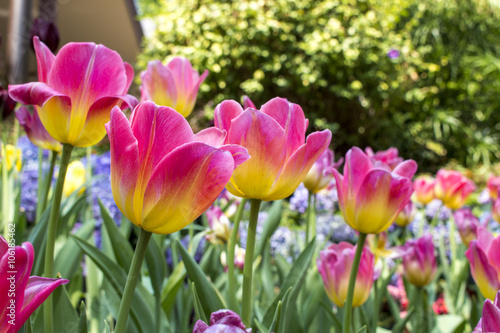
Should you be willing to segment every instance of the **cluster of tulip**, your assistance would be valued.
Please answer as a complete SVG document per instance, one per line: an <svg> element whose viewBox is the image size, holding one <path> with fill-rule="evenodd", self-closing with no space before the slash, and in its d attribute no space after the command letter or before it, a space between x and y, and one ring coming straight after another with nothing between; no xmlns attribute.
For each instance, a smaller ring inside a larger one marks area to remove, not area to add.
<svg viewBox="0 0 500 333"><path fill-rule="evenodd" d="M333 244L319 253L316 265L328 296L337 307L344 307L343 333L351 332L352 307L360 307L368 300L375 280L380 276L379 257L385 245L386 230L394 223L404 228L413 221L416 206L411 202L412 193L421 205L438 198L447 207L456 211L454 217L462 240L469 248L465 254L470 262L472 275L483 295L492 301L500 288L500 237L496 238L467 210L461 209L476 186L457 171L440 170L435 179L423 178L412 179L417 170L416 161L402 159L395 148L380 152L354 147L337 163L330 149L331 131L314 132L306 138L308 122L300 106L281 98L274 98L257 109L250 99L245 98L243 105L231 100L222 101L214 110L215 126L194 134L185 118L193 111L199 87L208 75L207 70L200 76L186 59L175 58L165 66L159 61L151 62L141 76L141 103L127 93L134 75L133 70L116 52L92 43L69 43L55 55L35 36L34 45L37 57L39 82L9 86L9 95L19 103L35 106L32 114L25 106L18 109L16 116L32 142L41 148L52 151L52 164L47 179L51 179L57 156L61 153L59 173L52 195L45 250L44 277L28 277L33 263L33 249L28 242L14 249L19 276L16 280L18 293L15 302L24 306L16 308L17 320L15 326L1 318L0 332L14 332L45 299L43 324L47 333L54 332L53 306L50 293L69 280L54 278L54 256L56 236L61 224L60 211L63 192L72 193L84 184L65 185L69 172L86 173L82 165L70 166L72 147L89 147L101 141L107 132L111 153L111 187L116 204L125 217L140 229L137 243L117 315L115 332L125 332L136 285L152 234L172 234L184 228L205 212L213 232L206 237L213 244L226 244L228 305L237 310L235 265L243 270L241 317L230 310L219 309L210 316L210 326L202 321L196 322L193 332L248 332L253 324L253 284L255 248L259 212L262 201L274 201L289 197L302 182L310 192L305 243L314 246L316 233L314 204L317 193L334 184L338 195L339 208L346 224L359 233L357 246L344 242ZM403 240L393 257L401 258L404 279L415 287L422 300L426 297L425 288L437 277L437 261L432 235L420 235L419 239ZM221 208L211 206L224 188L233 195L242 199L233 228ZM498 331L499 295L494 304L486 300L483 319L476 328L477 332ZM247 199L251 203L245 252L237 248L236 241L241 213ZM499 178L494 178L487 184L494 199L493 216L500 221ZM8 244L3 240L0 244L2 276L6 275ZM46 181L42 206L46 207L51 183ZM123 111L126 107L132 110L129 119ZM3 296L0 300L6 309L8 298ZM14 162L7 158L7 164L11 169ZM343 175L337 170L343 162ZM420 302L425 314L425 301Z"/></svg>

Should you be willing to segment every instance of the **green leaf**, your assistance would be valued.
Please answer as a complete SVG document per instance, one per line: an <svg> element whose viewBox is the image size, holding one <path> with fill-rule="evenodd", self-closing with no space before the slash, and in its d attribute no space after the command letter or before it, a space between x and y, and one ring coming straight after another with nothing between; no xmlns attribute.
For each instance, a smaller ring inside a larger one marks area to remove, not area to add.
<svg viewBox="0 0 500 333"><path fill-rule="evenodd" d="M64 285L59 287L52 293L54 309L54 332L73 332L78 330L79 324L79 319L77 314L70 301L68 294Z"/></svg>
<svg viewBox="0 0 500 333"><path fill-rule="evenodd" d="M188 275L195 284L200 301L201 304L205 313L205 316L209 318L211 313L221 309L227 308L221 295L215 287L207 278L203 271L182 245L179 240L176 239L176 246L182 257Z"/></svg>
<svg viewBox="0 0 500 333"><path fill-rule="evenodd" d="M81 333L88 333L87 322L86 311L85 304L82 300L80 307L80 312L79 325L78 332Z"/></svg>
<svg viewBox="0 0 500 333"><path fill-rule="evenodd" d="M399 320L393 328L392 332L395 333L399 333L404 332L405 327L409 320L414 316L415 312L415 308L413 307L408 310L407 314L403 319Z"/></svg>
<svg viewBox="0 0 500 333"><path fill-rule="evenodd" d="M358 330L357 331L356 333L366 333L367 331L367 327L366 325L362 327Z"/></svg>
<svg viewBox="0 0 500 333"><path fill-rule="evenodd" d="M336 331L340 332L342 329L342 324L339 319L335 316L332 310L332 307L328 305L323 301L321 301L320 304L324 309L329 318L331 319L335 327Z"/></svg>
<svg viewBox="0 0 500 333"><path fill-rule="evenodd" d="M269 327L273 318L276 306L280 300L282 300L289 288L292 288L287 304L292 304L296 302L300 289L300 287L304 280L315 250L315 239L313 239L299 256L292 267L281 287L280 293L275 298L272 303L267 309L263 320L263 324ZM285 321L290 323L290 317L297 314L289 312L286 306L284 310L285 316Z"/></svg>
<svg viewBox="0 0 500 333"><path fill-rule="evenodd" d="M54 264L55 268L55 272L60 273L62 277L68 279L74 276L77 271L80 267L83 255L83 254L79 247L72 238L68 238L62 247L57 253ZM81 226L75 234L79 237L86 240L91 236L95 228L95 225L93 221L88 221Z"/></svg>
<svg viewBox="0 0 500 333"><path fill-rule="evenodd" d="M96 264L103 273L121 299L127 278L127 275L123 269L98 249L90 244L74 235L72 235L78 245ZM139 286L138 286L134 294L130 314L132 319L143 332L154 332L154 321L152 308L148 307L146 301L146 297L152 298L153 297L145 292L141 292ZM154 301L150 302L154 304Z"/></svg>
<svg viewBox="0 0 500 333"><path fill-rule="evenodd" d="M177 293L183 284L186 273L186 271L183 263L180 263L174 270L168 279L167 283L164 288L162 294L162 307L164 311L167 316L171 311L175 303Z"/></svg>
<svg viewBox="0 0 500 333"><path fill-rule="evenodd" d="M103 223L105 227L110 241L112 246L113 252L119 265L126 271L128 271L130 267L133 255L133 250L128 241L123 235L113 219L111 217L107 209L99 199L99 203L102 219L103 217Z"/></svg>
<svg viewBox="0 0 500 333"><path fill-rule="evenodd" d="M191 284L192 295L193 293L194 306L196 315L198 318L206 323L209 323L206 316L205 317L205 312L204 312L200 301L196 291L196 287L193 281Z"/></svg>
<svg viewBox="0 0 500 333"><path fill-rule="evenodd" d="M458 333L463 332L466 324L465 320L461 316L455 315L451 315L443 315L437 316L437 322L436 326L432 331L432 333Z"/></svg>
<svg viewBox="0 0 500 333"><path fill-rule="evenodd" d="M151 283L155 294L159 297L162 295L162 287L163 283L166 273L166 263L165 256L163 252L157 242L155 238L156 237L152 237L149 243L145 257L146 264L148 268L149 274L151 279Z"/></svg>

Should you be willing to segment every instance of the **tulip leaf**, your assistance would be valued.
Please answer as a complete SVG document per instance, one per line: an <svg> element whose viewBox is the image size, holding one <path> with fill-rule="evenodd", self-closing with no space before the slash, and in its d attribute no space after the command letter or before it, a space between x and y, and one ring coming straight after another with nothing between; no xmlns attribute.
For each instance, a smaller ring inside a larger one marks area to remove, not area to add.
<svg viewBox="0 0 500 333"><path fill-rule="evenodd" d="M258 330L258 332L266 332L269 330L266 327L255 318L254 319L253 324L255 325Z"/></svg>
<svg viewBox="0 0 500 333"><path fill-rule="evenodd" d="M152 286L156 297L161 297L162 291L162 287L163 283L166 273L166 263L165 256L162 251L155 237L152 237L148 245L146 254L145 259L151 281Z"/></svg>
<svg viewBox="0 0 500 333"><path fill-rule="evenodd" d="M332 306L331 305L327 305L324 301L321 301L320 304L324 309L329 319L330 318L331 319L335 327L335 331L338 332L342 331L342 326L343 326L339 319L336 317L332 310Z"/></svg>
<svg viewBox="0 0 500 333"><path fill-rule="evenodd" d="M56 273L60 273L61 277L68 279L74 276L76 272L80 267L83 254L79 247L72 238L68 238L62 247L57 253L54 264ZM86 240L91 236L94 230L95 226L94 221L88 221L81 226L76 232L75 234L79 237Z"/></svg>
<svg viewBox="0 0 500 333"><path fill-rule="evenodd" d="M399 320L393 328L392 333L398 333L403 332L405 331L405 327L408 321L412 318L415 313L415 308L413 307L411 307L408 311L406 315L403 319Z"/></svg>
<svg viewBox="0 0 500 333"><path fill-rule="evenodd" d="M265 223L263 225L263 229L262 233L258 238L255 254L255 256L263 253L266 244L280 224L281 218L282 204L282 200L278 200L273 202L268 212L268 216Z"/></svg>
<svg viewBox="0 0 500 333"><path fill-rule="evenodd" d="M72 235L76 242L84 252L87 255L93 260L103 273L108 281L109 281L117 294L121 299L127 278L127 275L123 269L117 264L95 247L74 235ZM139 286L138 286L134 294L131 309L131 318L137 325L140 331L147 332L154 332L154 320L151 309L148 307L145 297L152 297L145 292L141 292Z"/></svg>
<svg viewBox="0 0 500 333"><path fill-rule="evenodd" d="M77 314L70 301L69 296L66 290L66 286L62 285L55 289L52 295L53 299L54 309L54 332L75 332L79 324L79 319Z"/></svg>
<svg viewBox="0 0 500 333"><path fill-rule="evenodd" d="M267 309L264 316L263 324L269 327L272 321L276 307L279 301L283 299L285 294L289 288L293 288L284 307L283 313L285 314L285 321L290 322L291 320L290 316L294 316L295 313L288 312L288 304L293 304L296 302L300 289L301 284L304 282L306 274L310 265L316 246L315 237L307 246L297 259L291 268L283 283L279 294L275 298L271 304Z"/></svg>
<svg viewBox="0 0 500 333"><path fill-rule="evenodd" d="M176 246L183 260L188 275L195 284L200 301L206 316L210 318L210 314L218 310L227 308L221 295L215 287L207 278L204 272L178 240L176 240Z"/></svg>
<svg viewBox="0 0 500 333"><path fill-rule="evenodd" d="M367 327L366 325L362 327L355 332L357 333L366 333L367 331Z"/></svg>
<svg viewBox="0 0 500 333"><path fill-rule="evenodd" d="M105 319L105 333L111 333L109 325L107 321Z"/></svg>
<svg viewBox="0 0 500 333"><path fill-rule="evenodd" d="M466 322L461 316L448 314L444 315L437 316L437 320L436 327L433 331L433 333L459 333L464 331Z"/></svg>
<svg viewBox="0 0 500 333"><path fill-rule="evenodd" d="M191 284L191 288L193 296L195 313L198 318L206 323L208 323L207 317L206 317L204 312L200 301L196 291L196 287L193 281Z"/></svg>
<svg viewBox="0 0 500 333"><path fill-rule="evenodd" d="M80 312L79 325L78 332L81 333L88 333L87 323L86 310L85 304L82 300L80 307Z"/></svg>
<svg viewBox="0 0 500 333"><path fill-rule="evenodd" d="M162 307L164 311L167 316L171 311L175 302L176 297L179 290L183 284L186 273L186 271L183 263L179 263L174 270L170 275L162 293Z"/></svg>
<svg viewBox="0 0 500 333"><path fill-rule="evenodd" d="M116 258L118 264L126 271L128 271L130 267L133 255L133 250L128 241L123 235L113 219L111 217L108 210L102 203L99 198L99 203L101 215L103 219L103 223L106 229L107 233L112 246L113 252Z"/></svg>

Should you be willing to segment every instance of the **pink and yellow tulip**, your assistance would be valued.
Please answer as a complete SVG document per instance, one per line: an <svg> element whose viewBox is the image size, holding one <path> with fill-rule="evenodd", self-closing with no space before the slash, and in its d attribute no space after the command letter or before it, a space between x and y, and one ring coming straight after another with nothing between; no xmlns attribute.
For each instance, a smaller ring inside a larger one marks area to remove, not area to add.
<svg viewBox="0 0 500 333"><path fill-rule="evenodd" d="M36 107L32 115L26 107L20 107L15 113L15 115L18 120L20 124L24 129L27 135L31 142L40 148L60 152L62 148L61 143L53 138L52 138L43 125L39 117L38 112Z"/></svg>
<svg viewBox="0 0 500 333"><path fill-rule="evenodd" d="M416 208L411 199L408 203L398 215L395 220L396 224L401 227L405 227L409 225L414 219L416 214Z"/></svg>
<svg viewBox="0 0 500 333"><path fill-rule="evenodd" d="M484 303L482 312L482 316L474 330L473 333L487 333L500 332L500 291L498 291L495 298L493 304L488 298Z"/></svg>
<svg viewBox="0 0 500 333"><path fill-rule="evenodd" d="M370 158L359 148L355 147L347 152L344 168L344 176L334 169L334 175L336 179L340 210L347 224L354 229L364 234L375 234L386 230L393 222L409 201L413 191L412 178L417 168L416 162L412 160L407 160L401 163L392 172L387 166L374 164Z"/></svg>
<svg viewBox="0 0 500 333"><path fill-rule="evenodd" d="M226 133L216 128L209 128L194 135L187 121L172 108L159 106L150 101L140 103L134 110L129 121L117 106L111 112L111 120L106 125L111 147L111 180L113 196L119 209L131 222L149 232L167 234L180 230L199 216L214 202L229 180L235 168L249 158L246 148L236 145L222 145Z"/></svg>
<svg viewBox="0 0 500 333"><path fill-rule="evenodd" d="M304 180L303 183L306 188L313 193L316 193L328 187L334 178L332 168L338 168L343 162L343 158L336 162L335 161L335 156L333 150L327 148L323 153L313 165Z"/></svg>
<svg viewBox="0 0 500 333"><path fill-rule="evenodd" d="M9 86L9 94L15 100L24 104L32 104L37 106L40 119L47 132L57 141L74 146L83 147L91 146L99 142L106 134L104 124L109 121L111 109L116 105L121 106L133 107L137 102L135 98L126 94L133 79L133 68L128 64L123 62L119 54L103 46L92 43L69 43L62 47L56 56L35 36L33 40L37 58L39 82L33 82L25 84Z"/></svg>
<svg viewBox="0 0 500 333"><path fill-rule="evenodd" d="M481 226L477 231L477 240L472 240L469 245L469 247L465 254L470 263L471 271L472 276L483 296L493 301L498 290L500 290L500 237L495 237L485 228Z"/></svg>
<svg viewBox="0 0 500 333"><path fill-rule="evenodd" d="M419 176L414 182L414 187L416 200L422 204L425 205L435 199L434 191L435 181L432 177L426 176Z"/></svg>
<svg viewBox="0 0 500 333"><path fill-rule="evenodd" d="M151 100L159 105L172 107L186 118L193 111L199 88L202 83L208 75L208 69L200 76L198 72L192 68L191 64L188 59L180 57L174 57L167 65L163 65L160 60L150 61L147 66L147 70L141 73L142 84L140 88L141 92L141 101Z"/></svg>
<svg viewBox="0 0 500 333"><path fill-rule="evenodd" d="M472 212L468 207L463 209L457 210L454 214L454 220L461 238L462 242L468 247L471 241L477 239L477 228L481 225L479 220Z"/></svg>
<svg viewBox="0 0 500 333"><path fill-rule="evenodd" d="M406 243L403 258L404 275L410 283L418 287L422 287L428 285L433 280L436 275L437 270L437 266L434 245L431 235L426 235L416 240L411 240Z"/></svg>
<svg viewBox="0 0 500 333"><path fill-rule="evenodd" d="M470 194L476 190L474 183L458 171L441 169L437 173L435 186L434 189L434 193L436 198L441 200L445 206L451 209L460 209L465 203Z"/></svg>
<svg viewBox="0 0 500 333"><path fill-rule="evenodd" d="M498 198L493 202L492 209L492 215L493 219L499 223L500 223L500 199Z"/></svg>
<svg viewBox="0 0 500 333"><path fill-rule="evenodd" d="M487 183L487 187L489 195L491 199L495 200L499 197L500 185L500 176L492 176L488 179Z"/></svg>
<svg viewBox="0 0 500 333"><path fill-rule="evenodd" d="M211 232L204 237L212 244L223 244L227 242L230 236L231 232L231 225L229 219L221 209L220 207L216 206L212 206L206 211L206 215Z"/></svg>
<svg viewBox="0 0 500 333"><path fill-rule="evenodd" d="M326 292L331 301L338 306L343 307L346 301L351 269L356 250L356 246L346 242L342 242L338 244L333 244L325 250L320 251L320 257L317 261L318 270L322 277ZM358 273L356 278L353 301L353 307L361 306L368 298L373 284L374 276L374 256L366 246L362 251Z"/></svg>
<svg viewBox="0 0 500 333"><path fill-rule="evenodd" d="M306 139L305 134L308 122L300 106L281 98L274 98L263 105L260 110L249 108L243 110L240 104L231 100L224 101L215 108L215 127L227 132L225 144L237 144L247 148L252 158L234 172L227 186L229 192L239 197L269 201L282 199L290 196L304 179L314 163L328 146L331 140L331 132L327 130L312 133Z"/></svg>
<svg viewBox="0 0 500 333"><path fill-rule="evenodd" d="M9 247L9 243L0 235L0 277L2 282L0 285L0 333L13 333L18 332L29 317L49 296L57 287L63 284L67 284L70 281L63 279L56 279L39 277L30 275L34 259L34 251L31 243L25 242L21 246Z"/></svg>

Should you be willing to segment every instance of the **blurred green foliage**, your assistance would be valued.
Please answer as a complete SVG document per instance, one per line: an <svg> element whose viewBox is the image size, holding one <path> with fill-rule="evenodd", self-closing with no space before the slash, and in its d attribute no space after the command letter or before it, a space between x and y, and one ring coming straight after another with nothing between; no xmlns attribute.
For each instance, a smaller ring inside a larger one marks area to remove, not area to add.
<svg viewBox="0 0 500 333"><path fill-rule="evenodd" d="M281 96L301 105L311 122L309 129L329 128L334 132L333 143L335 150L342 154L353 145L381 149L396 145L403 157L416 159L421 170L435 171L441 165L452 159L464 165L495 162L500 157L499 140L500 118L500 10L484 0L326 0L322 1L300 0L250 0L246 1L182 0L141 0L143 15L152 18L158 24L154 36L144 41L144 50L138 61L138 69L143 70L149 60L181 55L187 57L199 71L209 69L210 73L200 92L197 105L206 109L193 117L199 122L210 121L215 105L225 99L239 99L246 93L258 107L272 97ZM399 56L393 59L387 55L390 50L399 50Z"/></svg>

